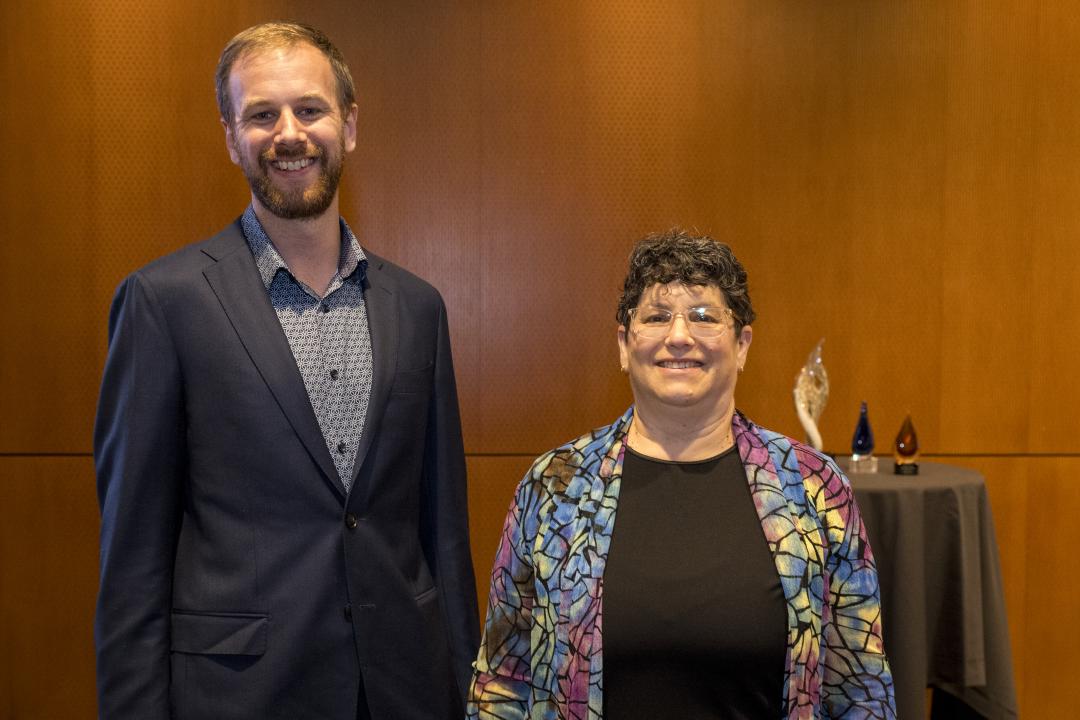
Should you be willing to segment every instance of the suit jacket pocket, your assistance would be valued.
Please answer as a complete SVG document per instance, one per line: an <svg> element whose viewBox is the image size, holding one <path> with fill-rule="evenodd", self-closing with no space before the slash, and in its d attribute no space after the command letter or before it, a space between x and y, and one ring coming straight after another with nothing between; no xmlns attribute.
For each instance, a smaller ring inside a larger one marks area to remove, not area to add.
<svg viewBox="0 0 1080 720"><path fill-rule="evenodd" d="M261 655L266 651L269 618L266 614L243 613L204 613L184 611L174 611L171 615L171 651L198 654Z"/></svg>
<svg viewBox="0 0 1080 720"><path fill-rule="evenodd" d="M413 370L400 370L395 373L391 390L392 394L402 394L425 393L429 391L433 382L433 363L424 367Z"/></svg>
<svg viewBox="0 0 1080 720"><path fill-rule="evenodd" d="M414 597L414 601L419 605L424 604L432 599L437 597L438 587L433 585Z"/></svg>

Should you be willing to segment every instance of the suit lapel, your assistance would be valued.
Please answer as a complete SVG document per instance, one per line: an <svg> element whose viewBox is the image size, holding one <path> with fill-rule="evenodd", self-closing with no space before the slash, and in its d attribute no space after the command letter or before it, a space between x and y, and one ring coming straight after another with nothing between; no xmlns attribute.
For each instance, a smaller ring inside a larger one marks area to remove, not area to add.
<svg viewBox="0 0 1080 720"><path fill-rule="evenodd" d="M360 471L376 434L379 430L379 423L385 411L393 381L398 353L399 330L398 304L396 294L396 285L384 271L384 261L367 252L369 263L364 294L371 341L374 367L371 394L353 470L353 491L365 492L371 488L356 489L364 478Z"/></svg>
<svg viewBox="0 0 1080 720"><path fill-rule="evenodd" d="M249 355L289 422L333 489L344 499L344 490L326 445L290 347L278 321L249 249L237 222L208 242L203 251L218 261L204 270L204 274Z"/></svg>

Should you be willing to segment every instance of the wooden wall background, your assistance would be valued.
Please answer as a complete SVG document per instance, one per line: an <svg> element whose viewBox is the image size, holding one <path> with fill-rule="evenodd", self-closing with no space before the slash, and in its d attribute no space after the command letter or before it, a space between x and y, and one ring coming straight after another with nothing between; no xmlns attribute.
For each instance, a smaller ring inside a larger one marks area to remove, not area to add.
<svg viewBox="0 0 1080 720"><path fill-rule="evenodd" d="M0 588L0 717L91 717L94 709L91 617L96 588L97 520L90 438L111 292L123 275L152 258L212 232L243 210L247 188L225 154L211 90L217 52L234 32L262 19L295 18L326 28L346 53L360 86L360 147L348 161L343 210L365 244L434 281L449 302L468 454L474 551L481 592L511 488L537 453L615 417L630 400L615 354L614 303L630 243L647 232L682 224L730 241L748 268L759 319L739 406L765 425L799 435L790 397L792 378L822 335L833 393L822 423L828 448L846 450L860 400L868 400L882 450L910 410L927 455L980 469L988 480L1001 550L1020 703L1028 718L1069 715L1080 584L1070 570L1080 538L1080 383L1080 245L1080 15L1069 1L613 0L518 2L203 0L16 0L0 6L3 160L0 172Z"/></svg>

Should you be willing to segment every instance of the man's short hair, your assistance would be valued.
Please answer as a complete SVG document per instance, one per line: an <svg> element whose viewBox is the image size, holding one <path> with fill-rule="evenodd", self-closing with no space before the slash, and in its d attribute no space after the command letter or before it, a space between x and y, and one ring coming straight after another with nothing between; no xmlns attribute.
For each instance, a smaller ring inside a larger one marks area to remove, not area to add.
<svg viewBox="0 0 1080 720"><path fill-rule="evenodd" d="M629 269L615 315L620 325L628 327L630 310L637 306L644 291L656 284L675 282L695 286L714 286L720 289L733 315L736 334L746 325L752 324L756 315L753 309L748 290L747 273L728 245L707 236L696 236L677 228L666 232L649 235L636 243L630 255Z"/></svg>
<svg viewBox="0 0 1080 720"><path fill-rule="evenodd" d="M308 25L290 22L271 22L253 26L239 33L228 42L221 54L215 74L216 97L221 116L230 127L234 121L234 113L229 88L229 77L236 62L249 53L260 50L290 48L302 43L309 44L323 53L330 63L336 80L339 109L344 115L355 102L355 85L349 69L342 54L323 32Z"/></svg>

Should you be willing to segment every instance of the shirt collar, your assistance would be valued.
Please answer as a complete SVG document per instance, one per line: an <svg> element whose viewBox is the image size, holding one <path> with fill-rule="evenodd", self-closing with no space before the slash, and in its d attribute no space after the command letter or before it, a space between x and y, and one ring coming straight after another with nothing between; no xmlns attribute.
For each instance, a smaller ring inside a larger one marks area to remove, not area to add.
<svg viewBox="0 0 1080 720"><path fill-rule="evenodd" d="M276 249L256 216L253 206L249 205L241 218L242 230L253 255L264 286L269 289L274 278L280 269L292 274L287 265ZM358 241L343 218L339 218L341 233L341 253L338 266L338 274L344 281L354 276L357 281L362 281L366 275L368 261Z"/></svg>

